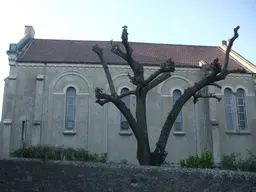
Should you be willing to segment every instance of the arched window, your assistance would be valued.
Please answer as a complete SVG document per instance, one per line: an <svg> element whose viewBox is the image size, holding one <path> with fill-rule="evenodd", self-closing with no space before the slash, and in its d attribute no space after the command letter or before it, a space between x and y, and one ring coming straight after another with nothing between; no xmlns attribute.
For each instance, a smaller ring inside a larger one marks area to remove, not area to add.
<svg viewBox="0 0 256 192"><path fill-rule="evenodd" d="M247 128L247 118L245 102L245 91L243 89L239 88L238 90L237 88L236 97L236 101L237 113L238 129L241 130L246 130Z"/></svg>
<svg viewBox="0 0 256 192"><path fill-rule="evenodd" d="M174 131L178 132L183 131L183 125L182 116L182 112L181 110L177 117L173 126L174 126ZM182 94L180 90L177 89L173 91L173 106L178 99L179 99Z"/></svg>
<svg viewBox="0 0 256 192"><path fill-rule="evenodd" d="M66 102L65 119L65 129L68 130L73 130L75 126L75 118L76 102L76 92L75 88L71 87L69 87L66 92Z"/></svg>
<svg viewBox="0 0 256 192"><path fill-rule="evenodd" d="M233 99L232 90L230 88L226 88L224 91L224 101L225 109L226 121L228 130L233 130L234 128L234 112Z"/></svg>
<svg viewBox="0 0 256 192"><path fill-rule="evenodd" d="M128 130L129 128L129 124L125 117L124 117L122 113L120 115L120 129L121 131ZM126 96L122 98L122 100L126 105L129 109L130 107L130 95L128 96ZM122 94L123 94L129 91L129 89L127 88L122 88L121 93Z"/></svg>

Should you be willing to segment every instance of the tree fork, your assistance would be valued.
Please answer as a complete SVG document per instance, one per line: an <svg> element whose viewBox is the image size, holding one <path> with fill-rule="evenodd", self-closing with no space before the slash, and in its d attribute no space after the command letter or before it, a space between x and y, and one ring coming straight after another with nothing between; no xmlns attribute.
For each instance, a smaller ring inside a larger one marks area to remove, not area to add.
<svg viewBox="0 0 256 192"><path fill-rule="evenodd" d="M122 43L126 51L125 53L120 49L119 45L115 44L111 41L110 43L112 47L111 51L118 56L124 59L133 71L133 75L127 74L132 83L136 86L136 90L131 90L124 95L117 95L114 86L113 80L109 71L107 63L103 56L103 50L96 45L93 47L93 51L98 55L103 67L110 89L111 94L103 93L103 89L97 88L95 90L96 102L102 106L107 103L112 102L126 118L134 134L137 141L137 159L141 165L151 165L160 166L165 160L167 153L165 150L170 132L177 117L186 102L193 96L195 104L199 98L214 98L220 100L220 98L211 93L208 95L204 95L199 91L207 86L214 86L221 89L221 86L216 83L226 78L227 75L231 73L246 73L246 69L228 69L229 56L233 43L239 37L238 32L239 26L234 29L234 35L229 41L225 56L225 62L222 68L217 57L210 65L209 65L203 78L192 86L186 89L179 99L175 103L166 120L162 128L155 150L151 153L149 142L146 113L146 97L148 92L155 87L166 80L171 77L171 73L175 71L175 64L171 58L161 64L159 69L152 74L146 79L144 79L144 70L143 65L135 61L132 56L133 49L129 46L128 37L127 26L124 26L122 33ZM132 114L130 110L121 99L126 96L131 95L132 94L136 96L136 119ZM179 67L187 67L187 65L179 65Z"/></svg>

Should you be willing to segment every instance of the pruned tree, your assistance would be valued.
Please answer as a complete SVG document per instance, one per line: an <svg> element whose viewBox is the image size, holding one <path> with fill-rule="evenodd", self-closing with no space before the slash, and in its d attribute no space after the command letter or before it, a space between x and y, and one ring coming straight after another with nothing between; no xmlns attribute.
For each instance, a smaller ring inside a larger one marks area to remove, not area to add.
<svg viewBox="0 0 256 192"><path fill-rule="evenodd" d="M213 94L205 95L203 94L202 89L207 86L214 86L221 89L221 86L215 82L223 80L231 73L245 73L245 69L235 69L229 70L228 68L230 51L234 42L238 37L238 32L239 26L234 29L234 35L229 41L225 56L225 61L222 66L217 57L212 63L208 65L206 75L198 82L192 86L187 88L177 101L176 101L168 115L163 126L158 140L155 149L151 151L149 143L146 112L146 97L148 92L155 87L166 80L171 77L171 73L175 71L175 64L171 58L161 64L159 69L145 79L144 74L144 66L133 59L132 55L133 51L128 41L128 37L127 26L124 26L121 37L125 52L121 49L119 45L110 41L112 53L124 59L133 71L133 75L128 74L130 81L136 86L135 90L132 90L119 95L116 92L111 74L109 70L108 65L104 57L103 49L96 45L94 45L92 49L98 56L102 64L110 89L110 94L103 92L103 89L99 88L95 89L96 102L102 106L110 102L114 104L117 107L127 120L134 135L137 141L137 159L141 165L151 165L160 166L165 160L167 153L165 150L169 135L175 121L179 113L184 105L190 98L194 98L194 103L196 103L199 98L214 98L219 100L221 99ZM136 116L134 117L129 109L122 100L122 98L129 95L135 95L136 99ZM186 65L181 66L186 68Z"/></svg>

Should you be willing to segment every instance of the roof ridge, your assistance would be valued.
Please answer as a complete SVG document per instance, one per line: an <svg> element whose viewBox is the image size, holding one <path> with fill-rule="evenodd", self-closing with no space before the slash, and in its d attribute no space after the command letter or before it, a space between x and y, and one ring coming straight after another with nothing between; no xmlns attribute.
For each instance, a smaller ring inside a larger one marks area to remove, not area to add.
<svg viewBox="0 0 256 192"><path fill-rule="evenodd" d="M157 45L163 45L172 46L170 45L175 46L183 46L200 47L205 47L216 48L219 46L215 45L201 45L185 44L177 44L165 43L149 42L143 42L131 41L128 43L136 44L140 44ZM48 41L65 41L82 42L102 42L102 43L106 42L110 42L110 39L109 41L107 40L80 40L64 39L48 39L38 38L33 39L35 40L39 40L39 41L43 40ZM121 43L121 41L113 41L116 42Z"/></svg>

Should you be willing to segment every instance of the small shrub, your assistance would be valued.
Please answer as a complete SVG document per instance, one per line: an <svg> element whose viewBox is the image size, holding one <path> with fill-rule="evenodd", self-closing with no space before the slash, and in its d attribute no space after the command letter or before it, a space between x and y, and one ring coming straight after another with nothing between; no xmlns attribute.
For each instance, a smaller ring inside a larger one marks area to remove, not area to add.
<svg viewBox="0 0 256 192"><path fill-rule="evenodd" d="M107 160L107 154L102 154L100 157L97 153L92 154L87 151L83 149L64 148L45 145L43 147L42 145L38 145L36 146L23 147L19 149L18 149L10 154L11 157L34 158L41 159L48 160L46 159L53 160L65 160L74 161L72 160L81 161L100 162L105 163Z"/></svg>
<svg viewBox="0 0 256 192"><path fill-rule="evenodd" d="M213 164L213 162L212 153L208 152L203 152L200 158L198 155L189 155L188 158L180 160L180 163L181 167L190 168L212 168Z"/></svg>
<svg viewBox="0 0 256 192"><path fill-rule="evenodd" d="M123 159L119 162L122 164L128 164L128 161L125 159Z"/></svg>
<svg viewBox="0 0 256 192"><path fill-rule="evenodd" d="M100 159L101 164L102 163L106 163L107 161L107 153L103 153L102 155L101 153Z"/></svg>
<svg viewBox="0 0 256 192"><path fill-rule="evenodd" d="M212 168L213 164L213 157L211 152L203 152L200 159L200 168Z"/></svg>
<svg viewBox="0 0 256 192"><path fill-rule="evenodd" d="M236 169L237 160L239 156L239 154L237 153L232 153L228 155L224 154L221 157L220 168L223 169L236 170L237 168Z"/></svg>
<svg viewBox="0 0 256 192"><path fill-rule="evenodd" d="M252 152L248 150L248 157L243 159L240 153L234 153L228 154L230 155L224 154L222 155L220 165L221 169L237 170L244 171L256 172L256 155Z"/></svg>

